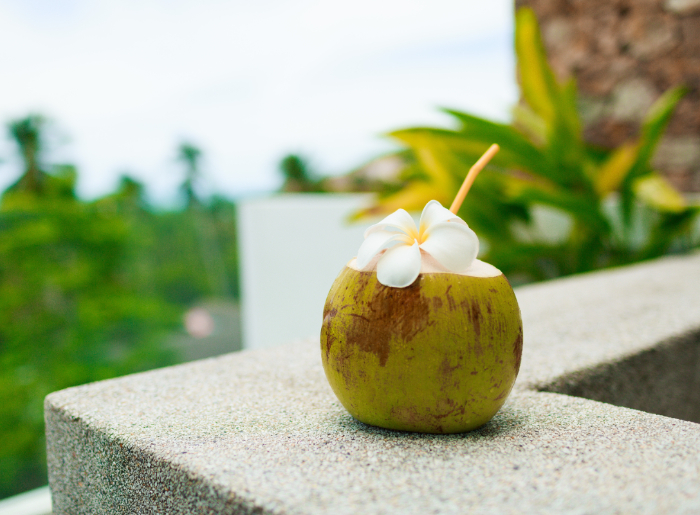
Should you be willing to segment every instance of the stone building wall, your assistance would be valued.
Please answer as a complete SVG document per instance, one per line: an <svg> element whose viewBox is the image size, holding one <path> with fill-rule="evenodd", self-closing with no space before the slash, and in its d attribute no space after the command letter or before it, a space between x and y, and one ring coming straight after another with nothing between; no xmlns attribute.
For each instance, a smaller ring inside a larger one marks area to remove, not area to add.
<svg viewBox="0 0 700 515"><path fill-rule="evenodd" d="M540 21L544 42L552 65L560 78L575 76L582 96L581 110L585 123L585 135L588 141L608 147L618 145L639 131L639 123L647 109L662 92L676 85L684 84L690 89L679 105L655 158L655 163L677 187L686 192L700 192L700 0L516 0L516 7L528 5L534 9Z"/></svg>

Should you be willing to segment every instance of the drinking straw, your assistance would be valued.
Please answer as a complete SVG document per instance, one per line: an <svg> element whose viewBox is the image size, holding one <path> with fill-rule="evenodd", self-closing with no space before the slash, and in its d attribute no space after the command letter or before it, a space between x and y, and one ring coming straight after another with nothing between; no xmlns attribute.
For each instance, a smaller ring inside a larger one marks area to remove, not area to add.
<svg viewBox="0 0 700 515"><path fill-rule="evenodd" d="M500 149L499 144L492 144L470 169L453 202L449 210L453 213L457 214L468 192L477 176L480 172L488 163Z"/></svg>

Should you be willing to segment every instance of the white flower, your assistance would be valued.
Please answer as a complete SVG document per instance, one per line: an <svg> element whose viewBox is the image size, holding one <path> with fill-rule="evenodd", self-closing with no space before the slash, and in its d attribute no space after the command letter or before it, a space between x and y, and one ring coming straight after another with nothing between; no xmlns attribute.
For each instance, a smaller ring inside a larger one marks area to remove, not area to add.
<svg viewBox="0 0 700 515"><path fill-rule="evenodd" d="M472 264L478 253L479 243L476 235L463 220L442 206L439 202L432 200L425 207L421 215L420 225L417 229L412 217L403 209L398 210L366 230L365 239L358 252L357 265L360 270L364 269L378 253L385 251L377 263L377 277L379 282L387 286L401 288L411 285L419 275L421 268L421 250L428 253L447 269L453 272L460 272L466 269Z"/></svg>

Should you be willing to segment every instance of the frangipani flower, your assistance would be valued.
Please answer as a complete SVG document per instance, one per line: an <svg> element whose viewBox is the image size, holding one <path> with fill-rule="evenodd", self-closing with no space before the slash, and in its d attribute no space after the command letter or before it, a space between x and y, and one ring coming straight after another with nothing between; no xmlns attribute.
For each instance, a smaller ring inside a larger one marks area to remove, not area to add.
<svg viewBox="0 0 700 515"><path fill-rule="evenodd" d="M444 267L453 272L460 272L468 268L476 258L479 247L478 237L463 220L444 207L438 201L432 200L425 206L421 216L419 229L406 210L399 209L376 224L368 228L365 233L365 239L358 252L357 265L362 271L380 252L384 251L377 264L377 277L379 282L387 286L401 288L411 285L419 275L421 268L421 250L429 254Z"/></svg>

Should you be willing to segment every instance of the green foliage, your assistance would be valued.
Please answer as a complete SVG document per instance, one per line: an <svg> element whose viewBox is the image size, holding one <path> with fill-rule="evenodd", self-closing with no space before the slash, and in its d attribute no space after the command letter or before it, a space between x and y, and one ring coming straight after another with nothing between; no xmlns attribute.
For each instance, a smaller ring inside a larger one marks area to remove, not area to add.
<svg viewBox="0 0 700 515"><path fill-rule="evenodd" d="M193 193L185 210L170 212L152 211L145 198L143 186L133 178L123 178L117 192L92 202L84 202L75 196L76 170L70 165L45 166L40 155L44 123L40 117L31 117L11 123L10 130L25 164L22 177L4 193L0 202L0 498L46 484L43 429L43 399L48 393L66 387L175 363L179 357L165 346L166 337L181 326L182 315L191 303L208 296L238 296L235 205L219 197L205 203L196 198L191 185L197 174L198 149L179 147L187 168L182 190ZM38 180L26 179L33 173Z"/></svg>
<svg viewBox="0 0 700 515"><path fill-rule="evenodd" d="M282 187L282 191L287 192L320 192L324 191L323 180L316 178L314 173L310 170L307 160L300 156L295 154L289 154L282 159L279 165L279 169L284 178L284 183Z"/></svg>
<svg viewBox="0 0 700 515"><path fill-rule="evenodd" d="M613 150L592 147L583 140L574 81L559 84L547 62L536 19L532 10L523 7L516 14L515 45L519 66L522 101L514 110L514 122L508 126L454 110L446 110L459 124L457 129L415 128L397 131L390 134L410 149L401 190L381 196L375 205L357 216L386 214L400 207L419 211L430 198L450 204L469 168L493 142L502 148L475 183L459 213L477 232L488 250L486 259L519 281L536 280L646 259L689 247L688 232L700 208L688 205L684 199L650 164L655 149L684 90L680 88L669 90L649 109L638 137ZM564 220L569 229L557 237L542 233L537 224L542 214Z"/></svg>
<svg viewBox="0 0 700 515"><path fill-rule="evenodd" d="M235 204L225 198L216 196L205 202L193 195L187 198L186 209L175 211L153 211L145 199L143 186L132 178L124 177L117 192L98 201L106 208L117 212L128 226L128 238L125 268L129 271L131 283L137 285L138 289L184 307L206 297L220 297L239 298L237 235L236 230L237 220ZM185 192L190 175L186 175L180 190Z"/></svg>
<svg viewBox="0 0 700 515"><path fill-rule="evenodd" d="M15 492L45 484L42 398L52 391L70 386L173 363L175 357L163 348L161 341L164 331L175 326L179 313L174 306L157 297L145 295L129 283L123 269L123 262L128 236L127 226L120 217L95 203L84 203L69 197L38 197L31 191L13 191L4 195L0 209L0 293L0 462L0 498ZM45 181L50 182L55 178L47 176Z"/></svg>
<svg viewBox="0 0 700 515"><path fill-rule="evenodd" d="M198 201L184 210L164 212L152 211L142 196L142 192L129 194L134 180L124 179L120 191L99 201L118 213L128 226L128 242L125 260L131 283L137 285L138 289L182 306L187 306L200 299L213 296L239 298L238 276L238 263L235 204L217 196L207 202ZM137 191L143 191L139 184Z"/></svg>

